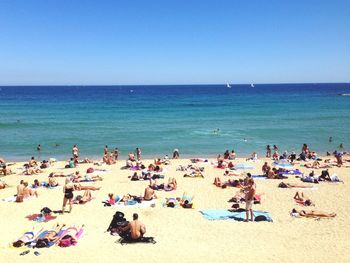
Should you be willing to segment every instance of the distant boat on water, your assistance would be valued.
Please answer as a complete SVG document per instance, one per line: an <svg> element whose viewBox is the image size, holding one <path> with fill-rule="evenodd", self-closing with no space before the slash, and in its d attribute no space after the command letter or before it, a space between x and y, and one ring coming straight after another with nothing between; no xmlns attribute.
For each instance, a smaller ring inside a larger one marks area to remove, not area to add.
<svg viewBox="0 0 350 263"><path fill-rule="evenodd" d="M250 86L253 88L255 87L253 83L252 82Z"/></svg>
<svg viewBox="0 0 350 263"><path fill-rule="evenodd" d="M231 88L231 85L227 83L227 85L226 83L227 88Z"/></svg>
<svg viewBox="0 0 350 263"><path fill-rule="evenodd" d="M342 94L337 94L340 96L350 96L350 93L344 93Z"/></svg>

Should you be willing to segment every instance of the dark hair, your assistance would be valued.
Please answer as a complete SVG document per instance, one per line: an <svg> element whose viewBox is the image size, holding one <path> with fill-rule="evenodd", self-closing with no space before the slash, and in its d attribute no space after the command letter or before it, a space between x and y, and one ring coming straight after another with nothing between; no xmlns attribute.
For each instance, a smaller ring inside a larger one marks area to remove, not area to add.
<svg viewBox="0 0 350 263"><path fill-rule="evenodd" d="M252 177L251 173L247 173L247 177L251 178Z"/></svg>
<svg viewBox="0 0 350 263"><path fill-rule="evenodd" d="M135 213L133 215L133 220L137 220L138 219L138 215L139 214Z"/></svg>
<svg viewBox="0 0 350 263"><path fill-rule="evenodd" d="M292 210L292 213L297 213L297 211L294 207Z"/></svg>
<svg viewBox="0 0 350 263"><path fill-rule="evenodd" d="M12 243L13 247L20 247L25 243L21 240L18 240Z"/></svg>

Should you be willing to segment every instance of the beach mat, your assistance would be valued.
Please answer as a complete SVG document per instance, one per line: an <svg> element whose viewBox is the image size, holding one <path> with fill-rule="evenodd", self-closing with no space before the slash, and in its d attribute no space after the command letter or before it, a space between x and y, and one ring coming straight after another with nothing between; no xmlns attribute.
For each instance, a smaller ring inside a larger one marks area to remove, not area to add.
<svg viewBox="0 0 350 263"><path fill-rule="evenodd" d="M260 175L252 175L252 178L255 180L265 180L268 178L266 176Z"/></svg>
<svg viewBox="0 0 350 263"><path fill-rule="evenodd" d="M125 238L121 238L116 241L115 243L118 243L122 245L131 244L136 244L140 243L149 244L156 244L156 240L155 242L154 237L143 237L137 240L134 240Z"/></svg>
<svg viewBox="0 0 350 263"><path fill-rule="evenodd" d="M205 219L210 220L225 220L232 219L238 221L242 221L246 220L246 212L244 211L221 210L220 210L204 210L200 211ZM271 222L273 221L270 213L269 212L257 211L253 211L254 219L254 221L266 221Z"/></svg>
<svg viewBox="0 0 350 263"><path fill-rule="evenodd" d="M48 215L44 217L40 214L34 214L26 216L27 219L31 221L35 221L39 223L46 222L53 220L57 218L57 216L54 216Z"/></svg>
<svg viewBox="0 0 350 263"><path fill-rule="evenodd" d="M125 205L124 203L117 203L112 207L121 208L143 208L154 207L156 204L156 200L152 200L148 201L143 201L140 203L137 202L134 204Z"/></svg>

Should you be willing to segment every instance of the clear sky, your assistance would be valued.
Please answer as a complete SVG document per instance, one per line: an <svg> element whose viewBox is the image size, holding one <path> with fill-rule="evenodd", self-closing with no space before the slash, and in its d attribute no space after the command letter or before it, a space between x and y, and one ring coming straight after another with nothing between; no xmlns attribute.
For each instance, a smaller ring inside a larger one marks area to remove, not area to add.
<svg viewBox="0 0 350 263"><path fill-rule="evenodd" d="M350 82L350 0L255 0L209 0L119 0L110 1L98 0L94 1L52 0L0 0L0 85L71 84L170 84L231 83L324 82Z"/></svg>

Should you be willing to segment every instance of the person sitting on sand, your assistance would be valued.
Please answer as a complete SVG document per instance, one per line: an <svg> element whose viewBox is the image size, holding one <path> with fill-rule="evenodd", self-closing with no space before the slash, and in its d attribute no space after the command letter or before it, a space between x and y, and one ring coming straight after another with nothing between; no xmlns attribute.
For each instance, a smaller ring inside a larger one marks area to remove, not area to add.
<svg viewBox="0 0 350 263"><path fill-rule="evenodd" d="M273 160L277 162L278 160L279 162L279 155L278 151L275 151L272 157L273 157Z"/></svg>
<svg viewBox="0 0 350 263"><path fill-rule="evenodd" d="M0 174L3 174L5 176L9 175L14 174L10 168L6 168L8 167L4 164L1 168L0 170Z"/></svg>
<svg viewBox="0 0 350 263"><path fill-rule="evenodd" d="M128 160L130 160L132 162L136 162L135 156L134 153L132 153L132 152L128 154Z"/></svg>
<svg viewBox="0 0 350 263"><path fill-rule="evenodd" d="M326 213L318 211L314 211L314 210L309 211L301 210L299 211L295 209L292 210L292 215L294 216L298 216L310 218L332 218L336 216L336 214L334 213Z"/></svg>
<svg viewBox="0 0 350 263"><path fill-rule="evenodd" d="M78 195L77 195L73 201L74 204L84 204L92 200L93 199L91 194L91 190L85 190L84 194L82 195L84 196Z"/></svg>
<svg viewBox="0 0 350 263"><path fill-rule="evenodd" d="M130 234L127 236L127 240L128 238L134 241L140 240L144 235L146 233L146 229L145 225L138 220L138 215L139 214L135 213L133 215L133 221L129 222L129 224L123 228L122 229L123 232L126 231L130 230Z"/></svg>
<svg viewBox="0 0 350 263"><path fill-rule="evenodd" d="M22 236L12 243L12 246L17 248L20 247L24 246L29 243L33 242L41 232L43 229L43 227L40 227L37 229L36 230L34 226L31 231L24 233Z"/></svg>
<svg viewBox="0 0 350 263"><path fill-rule="evenodd" d="M258 160L258 156L256 152L253 152L251 156L251 157L246 159L247 161L251 160L252 161L257 161Z"/></svg>
<svg viewBox="0 0 350 263"><path fill-rule="evenodd" d="M77 164L75 161L75 160L72 156L72 159L71 157L67 165L65 165L65 168L76 168Z"/></svg>
<svg viewBox="0 0 350 263"><path fill-rule="evenodd" d="M32 156L28 163L28 166L31 167L37 167L38 166L37 162L34 157L35 156Z"/></svg>
<svg viewBox="0 0 350 263"><path fill-rule="evenodd" d="M262 167L262 171L263 175L266 175L267 176L269 172L271 169L271 168L266 161Z"/></svg>
<svg viewBox="0 0 350 263"><path fill-rule="evenodd" d="M164 185L164 189L165 191L169 191L176 190L177 186L177 182L175 178L171 178L171 176L168 180L168 183Z"/></svg>
<svg viewBox="0 0 350 263"><path fill-rule="evenodd" d="M145 189L144 195L143 199L147 201L149 201L155 198L157 198L156 194L155 193L154 189L152 189L151 185L148 185Z"/></svg>
<svg viewBox="0 0 350 263"><path fill-rule="evenodd" d="M35 179L31 187L35 189L36 188L40 187L41 185L41 184L38 179Z"/></svg>
<svg viewBox="0 0 350 263"><path fill-rule="evenodd" d="M28 186L28 182L24 182L23 185L24 185L23 192L23 197L24 199L28 199L35 196L38 197L38 195L37 191L32 189Z"/></svg>
<svg viewBox="0 0 350 263"><path fill-rule="evenodd" d="M140 178L138 174L136 173L138 172L134 172L134 174L132 175L130 180L133 181L138 181L143 177Z"/></svg>
<svg viewBox="0 0 350 263"><path fill-rule="evenodd" d="M25 186L24 185L24 180L21 180L19 185L17 187L16 202L23 202L24 196L24 195L23 191Z"/></svg>
<svg viewBox="0 0 350 263"><path fill-rule="evenodd" d="M54 177L50 175L48 177L48 182L47 186L50 187L57 187L59 185L55 177Z"/></svg>
<svg viewBox="0 0 350 263"><path fill-rule="evenodd" d="M9 186L4 182L5 181L0 180L0 189L4 189Z"/></svg>
<svg viewBox="0 0 350 263"><path fill-rule="evenodd" d="M80 182L80 181L82 178L82 176L79 171L77 171L71 176L71 180L74 184L74 182Z"/></svg>
<svg viewBox="0 0 350 263"><path fill-rule="evenodd" d="M293 197L296 202L305 206L309 206L313 205L312 200L305 196L303 192L299 192L297 191L294 196L295 197Z"/></svg>

